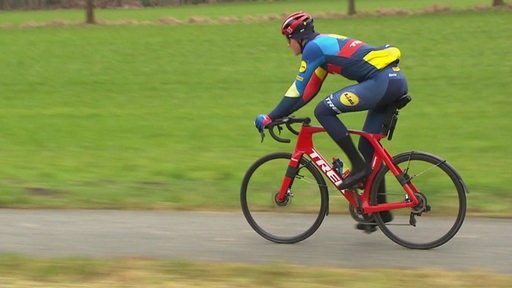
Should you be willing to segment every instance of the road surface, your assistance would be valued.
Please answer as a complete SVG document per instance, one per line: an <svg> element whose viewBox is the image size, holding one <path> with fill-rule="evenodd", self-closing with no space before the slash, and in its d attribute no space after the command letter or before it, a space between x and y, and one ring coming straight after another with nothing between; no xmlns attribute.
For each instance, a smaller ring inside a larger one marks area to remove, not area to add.
<svg viewBox="0 0 512 288"><path fill-rule="evenodd" d="M512 219L467 218L459 233L447 244L431 250L412 250L401 247L387 238L379 231L369 235L354 229L354 221L347 215L329 215L315 234L305 241L291 245L274 244L262 238L252 230L240 213L145 211L87 210L30 210L0 209L0 253L13 253L36 257L58 257L77 256L93 258L138 257L195 261L253 263L285 263L303 265L356 268L375 267L395 267L434 268L458 271L472 271L479 270L512 273Z"/></svg>

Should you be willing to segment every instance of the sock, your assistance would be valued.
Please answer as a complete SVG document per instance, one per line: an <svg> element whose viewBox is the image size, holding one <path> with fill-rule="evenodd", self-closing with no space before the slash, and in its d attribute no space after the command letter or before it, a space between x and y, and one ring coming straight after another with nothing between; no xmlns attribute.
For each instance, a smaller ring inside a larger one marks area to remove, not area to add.
<svg viewBox="0 0 512 288"><path fill-rule="evenodd" d="M352 171L355 172L363 170L366 168L366 163L355 146L350 136L347 136L337 141L338 146L345 152L351 163L352 167Z"/></svg>

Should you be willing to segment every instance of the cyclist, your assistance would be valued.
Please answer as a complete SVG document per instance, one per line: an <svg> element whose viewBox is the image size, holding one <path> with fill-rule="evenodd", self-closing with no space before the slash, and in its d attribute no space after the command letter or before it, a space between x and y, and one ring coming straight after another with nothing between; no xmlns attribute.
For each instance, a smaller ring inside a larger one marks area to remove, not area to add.
<svg viewBox="0 0 512 288"><path fill-rule="evenodd" d="M407 82L398 65L399 59L401 54L399 49L390 45L374 47L361 41L344 36L333 34L320 34L315 31L312 17L307 13L300 11L287 15L280 30L287 40L289 46L295 55L302 55L301 61L298 73L292 84L276 107L268 114L260 114L255 121L256 127L261 130L274 119L284 117L289 115L308 103L317 95L328 73L333 74L338 74L357 83L342 89L331 94L317 105L314 112L317 119L329 135L346 154L351 163L351 172L338 188L345 189L352 187L363 181L372 172L369 163L373 155L373 146L361 136L358 147L365 159L360 155L351 138L346 127L336 115L343 113L368 110L363 130L370 133L380 133L387 109L387 105L408 92ZM392 221L392 214L387 211L380 214L385 222ZM380 203L385 202L385 195L378 199ZM358 229L365 229L365 225L358 225Z"/></svg>

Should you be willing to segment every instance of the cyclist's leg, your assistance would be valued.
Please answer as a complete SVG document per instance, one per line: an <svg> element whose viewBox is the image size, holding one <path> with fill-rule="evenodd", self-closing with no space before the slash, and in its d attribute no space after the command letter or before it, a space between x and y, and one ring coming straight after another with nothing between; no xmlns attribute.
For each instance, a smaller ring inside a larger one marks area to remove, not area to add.
<svg viewBox="0 0 512 288"><path fill-rule="evenodd" d="M384 122L388 112L388 108L389 104L408 92L407 82L397 66L391 66L384 69L374 77L374 81L367 85L366 89L373 89L375 95L371 107L368 107L368 113L363 127L363 131L374 134L380 133ZM358 147L368 163L371 161L373 156L374 150L372 145L362 136L359 141Z"/></svg>
<svg viewBox="0 0 512 288"><path fill-rule="evenodd" d="M363 127L363 131L370 133L376 134L380 133L381 129L387 113L387 104L368 111L365 123ZM366 138L360 136L358 147L368 163L370 163L373 157L374 152L374 148ZM377 202L380 203L386 203L386 191L384 179L379 185L378 191ZM369 233L376 231L376 226L373 221L369 224L363 223L359 223L356 225L356 229L363 230ZM392 213L389 211L380 212L382 218L384 222L388 222L392 221L393 217Z"/></svg>
<svg viewBox="0 0 512 288"><path fill-rule="evenodd" d="M371 173L370 167L359 153L358 149L354 145L346 127L336 115L343 113L367 110L378 104L380 98L371 96L375 90L375 81L371 79L364 82L351 86L345 88L332 94L323 101L318 104L315 110L315 115L317 119L331 137L345 153L351 162L351 172L345 180L338 188L345 189L350 187L360 182Z"/></svg>
<svg viewBox="0 0 512 288"><path fill-rule="evenodd" d="M347 131L345 125L334 115L334 117L327 112L330 110L319 104L315 110L315 114L318 120L341 149L344 151L351 163L351 171L349 175L345 180L338 188L341 189L346 189L360 182L364 178L368 176L371 172L369 165L364 161L358 150L355 146L348 132L342 132L336 133L339 131Z"/></svg>
<svg viewBox="0 0 512 288"><path fill-rule="evenodd" d="M397 73L392 73L388 72L387 79L382 79L381 81L387 82L386 86L387 86L386 90L380 98L379 102L375 108L369 110L362 130L371 133L376 134L380 133L384 121L387 115L389 102L390 103L407 93L407 82L401 73L392 68L387 68ZM370 162L374 153L374 147L362 136L359 141L358 147L368 163ZM382 203L386 203L386 193L385 182L383 181L379 184L377 202ZM384 222L388 222L392 221L393 217L392 213L389 211L384 211L380 213ZM375 229L368 229L367 224L357 224L357 229L369 231L370 232L375 231ZM386 76L383 72L380 76Z"/></svg>
<svg viewBox="0 0 512 288"><path fill-rule="evenodd" d="M389 67L384 69L378 73L372 78L352 86L347 87L332 94L323 101L318 104L315 110L315 115L317 119L330 136L347 155L352 165L352 171L342 184L337 188L346 189L358 183L371 173L371 170L359 153L352 141L345 126L337 116L342 113L369 110L382 106L394 100L407 92L407 85L403 76L397 67ZM375 117L370 117L371 124L379 122L371 120Z"/></svg>
<svg viewBox="0 0 512 288"><path fill-rule="evenodd" d="M373 109L369 109L362 130L369 133L376 134L380 133L381 129L387 113L387 105L383 105ZM358 145L358 148L361 152L367 162L371 162L374 153L374 149L370 142L364 137L360 137Z"/></svg>
<svg viewBox="0 0 512 288"><path fill-rule="evenodd" d="M391 103L408 92L407 82L398 67L389 67L385 69L375 77L375 84L370 88L375 88L376 96L374 98L378 100L373 107L368 108L368 113L363 127L363 131L374 134L377 134L381 132L382 126L387 116L389 103ZM367 139L360 137L358 147L367 162L371 161L374 153L374 149Z"/></svg>

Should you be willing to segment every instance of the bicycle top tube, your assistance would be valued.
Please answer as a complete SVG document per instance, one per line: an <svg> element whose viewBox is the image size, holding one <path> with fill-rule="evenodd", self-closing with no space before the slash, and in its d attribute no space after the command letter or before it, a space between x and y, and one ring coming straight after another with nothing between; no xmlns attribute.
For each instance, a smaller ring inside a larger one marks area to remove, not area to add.
<svg viewBox="0 0 512 288"><path fill-rule="evenodd" d="M269 133L272 137L275 140L282 143L290 143L292 140L278 136L274 130L276 126L277 127L279 135L283 129L282 126L285 125L287 129L295 135L299 135L299 131L295 129L292 125L298 123L302 123L302 130L306 127L310 129L309 133L312 134L321 132L325 132L325 128L318 126L310 126L311 120L309 117L303 117L287 116L289 117L280 118L275 120L268 124L265 128L268 129ZM359 130L355 130L349 129L349 133L361 136L366 138L371 142L376 141L378 142L382 139L386 137L386 135L369 133L364 131ZM261 130L262 136L262 142L264 136L263 132Z"/></svg>

